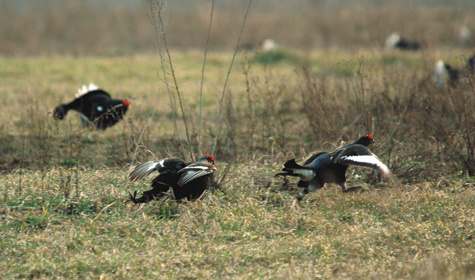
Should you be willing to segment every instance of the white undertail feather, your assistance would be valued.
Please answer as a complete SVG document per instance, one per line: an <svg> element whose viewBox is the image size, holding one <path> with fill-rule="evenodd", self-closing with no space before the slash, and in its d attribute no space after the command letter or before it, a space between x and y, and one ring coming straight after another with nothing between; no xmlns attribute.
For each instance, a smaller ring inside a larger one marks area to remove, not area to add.
<svg viewBox="0 0 475 280"><path fill-rule="evenodd" d="M298 174L301 179L305 181L309 181L313 179L316 175L314 171L310 169L292 169L292 170L294 174Z"/></svg>
<svg viewBox="0 0 475 280"><path fill-rule="evenodd" d="M438 60L440 61L437 61L434 71L434 75L433 78L434 82L437 87L441 87L444 86L445 83L448 77L447 78L447 73L446 71L444 62L442 60Z"/></svg>
<svg viewBox="0 0 475 280"><path fill-rule="evenodd" d="M470 38L471 38L472 34L471 30L465 26L461 26L458 31L458 38L461 43L465 43L469 42Z"/></svg>
<svg viewBox="0 0 475 280"><path fill-rule="evenodd" d="M400 38L399 34L397 33L392 33L387 39L385 43L386 47L386 48L390 49L394 49L395 45L399 42Z"/></svg>
<svg viewBox="0 0 475 280"><path fill-rule="evenodd" d="M373 155L359 155L357 156L343 156L341 159L347 162L351 162L355 164L359 164L358 163L370 165L371 167L379 169L384 175L386 175L390 174L390 169L375 156Z"/></svg>
<svg viewBox="0 0 475 280"><path fill-rule="evenodd" d="M154 172L156 169L157 164L159 164L162 162L150 161L141 164L135 167L129 174L129 178L131 182L137 181L150 174Z"/></svg>
<svg viewBox="0 0 475 280"><path fill-rule="evenodd" d="M77 95L76 93L75 97L78 98L87 93L91 91L99 89L98 86L92 83L91 82L88 86L84 85L80 88L78 90Z"/></svg>
<svg viewBox="0 0 475 280"><path fill-rule="evenodd" d="M164 167L164 165L165 159L162 160L158 162L157 161L157 165L161 166L159 167Z"/></svg>
<svg viewBox="0 0 475 280"><path fill-rule="evenodd" d="M277 45L275 41L271 39L266 39L263 43L262 49L265 51L268 51L273 50L277 48Z"/></svg>

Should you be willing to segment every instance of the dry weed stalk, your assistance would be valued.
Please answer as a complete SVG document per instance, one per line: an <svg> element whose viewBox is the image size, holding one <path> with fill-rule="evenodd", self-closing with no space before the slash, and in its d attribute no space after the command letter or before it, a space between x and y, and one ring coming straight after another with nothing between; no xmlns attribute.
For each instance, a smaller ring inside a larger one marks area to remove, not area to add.
<svg viewBox="0 0 475 280"><path fill-rule="evenodd" d="M174 115L175 133L182 149L182 154L185 154L183 145L179 136L175 105L174 103L170 85L167 78L168 74L172 77L173 81L174 89L176 92L185 128L186 139L191 159L194 159L194 154L189 133L188 125L182 99L180 92L167 42L167 38L163 22L163 1L157 0L150 0L148 1L150 8L156 36L159 54L161 62L161 68L165 84L169 95L172 108ZM249 0L233 55L226 77L223 87L216 124L216 132L213 146L211 154L215 154L219 133L220 121L223 102L227 88L227 84L240 43L243 32L252 2L252 0ZM201 153L202 119L202 92L204 77L206 58L211 31L214 8L214 1L212 1L212 8L210 14L210 18L208 30L208 34L204 57L200 90L200 108L199 119L198 152ZM171 72L167 74L167 68Z"/></svg>
<svg viewBox="0 0 475 280"><path fill-rule="evenodd" d="M251 81L250 73L250 69L252 65L248 59L246 59L246 62L242 64L242 70L245 77L247 104L246 118L248 119L247 126L247 130L246 134L248 135L248 152L251 153L254 149L254 142L256 126L255 105L255 95L251 92L250 79Z"/></svg>
<svg viewBox="0 0 475 280"><path fill-rule="evenodd" d="M194 157L188 130L188 125L182 103L182 100L173 66L172 61L167 42L165 28L163 24L163 17L162 13L163 9L163 1L157 0L150 0L148 1L150 9L157 41L157 46L161 63L161 68L164 81L169 96L173 114L174 116L175 134L180 145L182 155L185 156L185 151L184 146L179 135L176 110L173 96L171 91L171 87L168 81L167 75L171 75L174 83L174 88L177 94L185 128L186 138L191 158L192 160ZM166 67L168 66L171 73L168 73Z"/></svg>
<svg viewBox="0 0 475 280"><path fill-rule="evenodd" d="M204 78L206 61L208 50L211 33L212 21L213 21L214 7L215 2L216 1L212 0L211 7L210 15L209 24L206 43L204 53L203 64L201 76L200 89L199 122L198 144L198 154L201 155L202 153L201 145L202 135L202 108L203 94L203 90Z"/></svg>
<svg viewBox="0 0 475 280"><path fill-rule="evenodd" d="M214 142L211 154L215 153L219 135L220 121L222 108L223 106L223 101L225 96L227 85L228 80L233 66L236 55L240 45L241 39L244 29L250 10L251 5L253 0L249 0L243 20L238 38L235 47L232 59L227 73L223 87L223 89L220 102L219 110L216 123L216 130Z"/></svg>
<svg viewBox="0 0 475 280"><path fill-rule="evenodd" d="M310 126L314 135L318 139L330 139L331 129L333 129L334 120L331 117L333 112L328 99L325 84L323 80L319 83L317 83L316 79L312 76L310 68L307 66L303 67L303 73L305 85L305 88L300 88L302 99L302 107L306 114Z"/></svg>

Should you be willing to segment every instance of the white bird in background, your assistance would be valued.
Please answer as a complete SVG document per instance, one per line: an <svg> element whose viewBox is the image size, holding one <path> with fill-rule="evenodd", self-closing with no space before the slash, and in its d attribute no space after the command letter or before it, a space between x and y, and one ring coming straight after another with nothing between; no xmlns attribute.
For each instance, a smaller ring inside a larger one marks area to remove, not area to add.
<svg viewBox="0 0 475 280"><path fill-rule="evenodd" d="M277 43L272 39L267 39L263 42L262 49L265 51L269 51L277 48Z"/></svg>
<svg viewBox="0 0 475 280"><path fill-rule="evenodd" d="M457 35L459 42L463 44L468 43L472 36L472 33L470 29L465 26L461 26L458 30L458 34Z"/></svg>

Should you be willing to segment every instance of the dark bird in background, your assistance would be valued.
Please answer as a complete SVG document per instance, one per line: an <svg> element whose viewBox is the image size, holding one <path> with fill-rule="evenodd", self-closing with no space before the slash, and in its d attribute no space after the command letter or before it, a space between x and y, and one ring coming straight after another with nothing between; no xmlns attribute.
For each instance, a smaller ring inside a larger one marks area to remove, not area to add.
<svg viewBox="0 0 475 280"><path fill-rule="evenodd" d="M470 57L467 62L467 66L471 75L474 75L475 73L475 55L474 55Z"/></svg>
<svg viewBox="0 0 475 280"><path fill-rule="evenodd" d="M362 137L352 144L340 148L332 152L320 152L311 156L301 165L297 164L294 158L284 164L283 172L275 175L278 176L292 176L301 178L297 186L305 188L297 197L299 201L308 193L316 189L322 188L325 183L335 183L341 186L343 193L352 189L346 189L346 171L350 165L368 167L379 170L383 175L389 175L390 172L386 165L381 162L376 156L367 149L367 146L374 142L373 136L369 134Z"/></svg>
<svg viewBox="0 0 475 280"><path fill-rule="evenodd" d="M95 127L102 130L112 126L122 119L127 111L130 104L129 100L112 99L109 93L99 88L95 85L91 83L88 87L84 86L78 90L74 100L67 104L62 104L56 107L53 113L53 117L57 120L63 120L69 110L73 110L79 112L84 125L92 124Z"/></svg>
<svg viewBox="0 0 475 280"><path fill-rule="evenodd" d="M447 63L442 60L438 60L435 67L434 72L434 77L433 77L436 87L442 87L447 84L454 88L460 83L467 79L467 77L474 74L475 68L475 55L468 59L465 68L460 69L453 67Z"/></svg>
<svg viewBox="0 0 475 280"><path fill-rule="evenodd" d="M392 49L409 50L415 51L421 49L421 45L420 43L416 41L412 41L405 38L403 38L397 33L392 33L386 40L385 44L388 49Z"/></svg>
<svg viewBox="0 0 475 280"><path fill-rule="evenodd" d="M216 169L214 158L212 155L206 155L194 162L187 163L181 159L175 158L170 158L159 161L151 161L143 163L137 166L130 172L129 177L130 181L135 182L152 173L158 171L159 175L153 179L151 185L152 189L144 192L140 198L136 198L137 190L130 196L130 200L135 203L145 203L151 200L161 198L171 187L176 201L186 198L192 200L198 199L203 193L213 185L214 181L214 172Z"/></svg>

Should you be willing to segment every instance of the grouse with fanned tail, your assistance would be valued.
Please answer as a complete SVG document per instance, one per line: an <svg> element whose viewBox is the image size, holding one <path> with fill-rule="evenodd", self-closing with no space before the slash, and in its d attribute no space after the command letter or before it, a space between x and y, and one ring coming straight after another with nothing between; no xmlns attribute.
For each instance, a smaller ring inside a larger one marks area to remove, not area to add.
<svg viewBox="0 0 475 280"><path fill-rule="evenodd" d="M350 190L346 188L346 171L350 165L368 167L380 170L385 175L389 175L390 172L386 165L381 162L376 156L367 149L367 146L374 142L373 136L369 134L363 136L354 143L338 149L333 152L321 152L313 155L309 158L301 165L297 164L294 158L284 164L283 172L275 176L293 176L301 178L297 186L305 188L298 196L299 201L308 193L316 189L322 188L325 183L335 183L341 186L344 192Z"/></svg>
<svg viewBox="0 0 475 280"><path fill-rule="evenodd" d="M137 181L157 170L159 174L152 182L152 189L144 192L140 198L136 198L137 190L130 196L130 200L135 203L145 203L163 196L171 188L173 192L175 199L179 201L184 198L190 200L194 200L198 198L208 189L214 184L214 172L216 169L214 158L212 155L206 155L194 162L189 163L177 158L170 158L159 161L151 161L143 163L137 166L129 173L129 178L132 182Z"/></svg>
<svg viewBox="0 0 475 280"><path fill-rule="evenodd" d="M96 128L101 129L105 129L115 124L120 120L121 120L127 111L130 104L129 100L112 99L110 94L91 83L89 86L82 86L76 95L76 99L69 103L60 105L56 107L53 113L53 117L58 120L63 120L69 110L73 110L79 112L84 125L92 124Z"/></svg>

